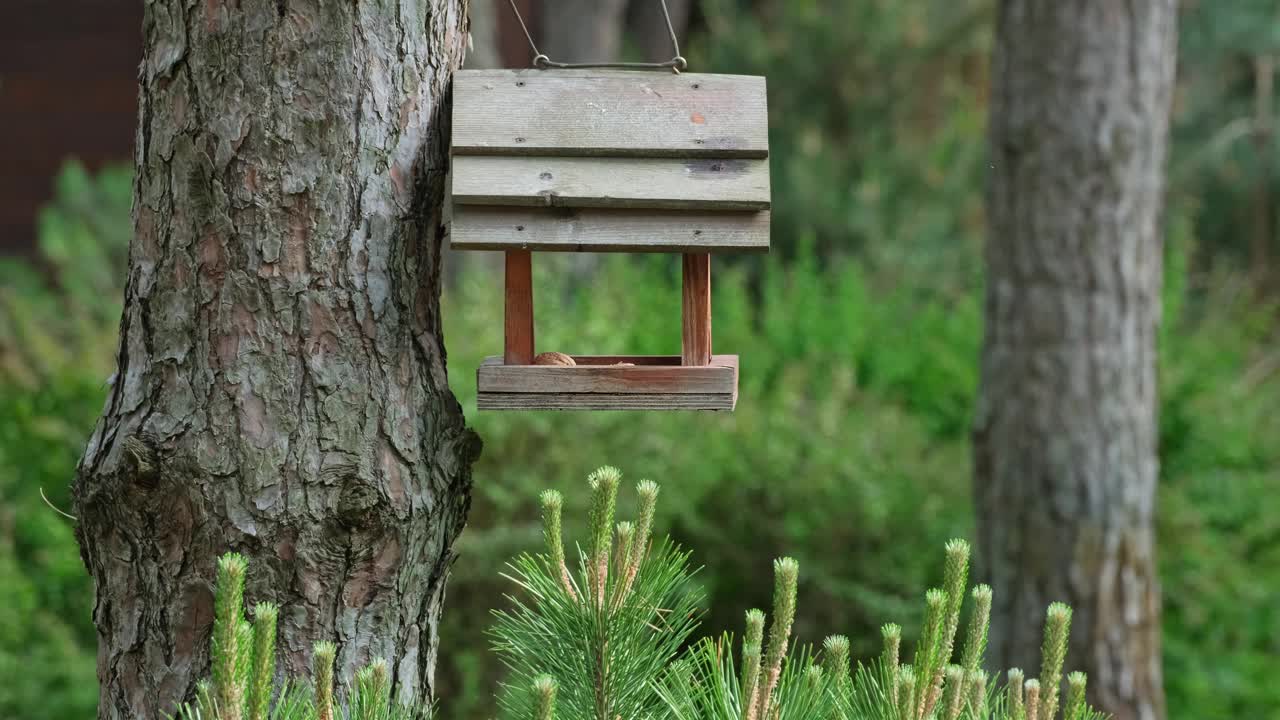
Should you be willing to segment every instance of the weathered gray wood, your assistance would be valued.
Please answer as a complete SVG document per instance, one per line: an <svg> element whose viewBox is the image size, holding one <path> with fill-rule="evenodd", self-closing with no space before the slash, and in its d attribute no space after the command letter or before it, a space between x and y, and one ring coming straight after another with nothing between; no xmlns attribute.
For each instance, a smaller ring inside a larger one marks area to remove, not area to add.
<svg viewBox="0 0 1280 720"><path fill-rule="evenodd" d="M455 204L516 206L731 210L768 210L771 204L768 160L536 157L459 156L452 161L452 197Z"/></svg>
<svg viewBox="0 0 1280 720"><path fill-rule="evenodd" d="M687 367L669 363L657 364L640 364L630 357L617 356L612 358L598 358L595 364L581 363L575 366L508 365L495 356L489 359L477 369L477 386L480 393L531 393L693 394L732 393L736 384L737 356L714 356L710 365Z"/></svg>
<svg viewBox="0 0 1280 720"><path fill-rule="evenodd" d="M453 149L454 155L481 154L521 155L764 158L768 156L768 131L765 78L754 76L596 70L477 70L457 72L454 84Z"/></svg>
<svg viewBox="0 0 1280 720"><path fill-rule="evenodd" d="M521 409L568 410L733 410L737 400L738 356L734 355L715 355L710 366L682 367L680 356L573 356L579 364L575 367L519 366L504 365L501 357L487 357L477 372L477 407L483 410ZM617 362L631 362L634 366L618 366Z"/></svg>
<svg viewBox="0 0 1280 720"><path fill-rule="evenodd" d="M726 252L769 251L769 212L729 212L581 209L535 209L503 207L455 205L449 232L449 243L456 250L504 250L516 248L540 251L633 252Z"/></svg>

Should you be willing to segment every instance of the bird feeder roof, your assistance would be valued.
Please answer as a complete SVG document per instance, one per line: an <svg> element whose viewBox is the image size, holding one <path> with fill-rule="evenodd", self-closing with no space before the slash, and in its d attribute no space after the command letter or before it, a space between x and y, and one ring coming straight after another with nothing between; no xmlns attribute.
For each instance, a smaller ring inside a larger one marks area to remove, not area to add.
<svg viewBox="0 0 1280 720"><path fill-rule="evenodd" d="M454 249L703 252L768 250L770 194L766 97L764 77L599 70L474 70L455 74L449 236Z"/></svg>

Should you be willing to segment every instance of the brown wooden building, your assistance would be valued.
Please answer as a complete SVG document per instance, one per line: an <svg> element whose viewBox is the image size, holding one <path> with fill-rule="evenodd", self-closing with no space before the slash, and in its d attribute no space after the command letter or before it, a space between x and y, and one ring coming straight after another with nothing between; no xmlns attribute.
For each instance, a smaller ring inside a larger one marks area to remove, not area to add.
<svg viewBox="0 0 1280 720"><path fill-rule="evenodd" d="M80 158L91 170L109 162L130 161L136 117L136 73L141 51L142 3L131 0L6 0L0 14L0 159L0 253L29 252L35 238L35 211L51 197L53 180L59 167L70 157Z"/></svg>

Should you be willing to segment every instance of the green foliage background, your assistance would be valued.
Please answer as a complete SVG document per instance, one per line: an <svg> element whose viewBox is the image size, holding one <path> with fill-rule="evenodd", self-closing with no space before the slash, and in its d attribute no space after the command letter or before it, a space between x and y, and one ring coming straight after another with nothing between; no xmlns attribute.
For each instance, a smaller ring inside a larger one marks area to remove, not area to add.
<svg viewBox="0 0 1280 720"><path fill-rule="evenodd" d="M445 717L488 718L498 667L483 637L506 558L539 545L536 492L550 485L580 503L585 474L606 462L663 482L662 528L693 551L708 598L707 633L738 627L742 607L768 605L771 558L790 553L804 566L797 637L814 642L830 631L849 634L856 657L877 652L879 624L890 618L918 628L918 592L941 573L935 549L952 536L971 536L968 439L981 336L985 85L993 12L987 0L705 0L706 32L690 44L694 68L768 74L771 92L775 252L765 259L718 261L714 304L717 348L742 355L741 401L735 414L475 413L474 367L501 347L501 275L483 261L456 264L444 302L451 382L486 445L476 472L475 503L451 585L440 680ZM1253 110L1249 59L1275 47L1267 2L1190 3L1185 11L1169 205L1165 313L1161 341L1161 462L1159 525L1168 703L1173 717L1278 717L1280 653L1280 517L1272 509L1280 488L1280 360L1275 307L1246 280L1244 235L1256 190L1278 164L1228 128ZM70 524L43 503L69 507L67 487L112 373L128 225L129 173L114 170L92 178L72 164L59 180L58 200L40 216L40 260L0 262L0 717L65 719L90 717L95 699L92 588L80 564ZM535 268L541 350L668 353L679 348L678 263L671 257L603 258L589 274L573 258L540 256Z"/></svg>

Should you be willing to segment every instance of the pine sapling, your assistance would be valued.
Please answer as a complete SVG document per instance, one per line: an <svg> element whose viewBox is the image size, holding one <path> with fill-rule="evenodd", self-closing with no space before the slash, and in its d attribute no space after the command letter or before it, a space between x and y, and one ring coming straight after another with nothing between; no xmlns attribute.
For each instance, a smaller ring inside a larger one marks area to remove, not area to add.
<svg viewBox="0 0 1280 720"><path fill-rule="evenodd" d="M1023 693L1023 687L1025 679L1023 671L1017 668L1007 670L1007 709L1010 720L1025 720L1026 716Z"/></svg>
<svg viewBox="0 0 1280 720"><path fill-rule="evenodd" d="M546 490L539 495L542 509L544 541L552 567L557 569L563 588L570 598L576 601L577 593L566 563L562 537L562 517L563 499L561 494L554 490Z"/></svg>
<svg viewBox="0 0 1280 720"><path fill-rule="evenodd" d="M1040 684L1038 680L1034 679L1027 679L1024 684L1027 720L1038 720L1039 716L1040 698ZM1050 717L1045 720L1052 720Z"/></svg>
<svg viewBox="0 0 1280 720"><path fill-rule="evenodd" d="M357 671L352 695L349 699L349 710L348 717L352 720L383 720L390 712L390 688L389 667L385 659L379 658Z"/></svg>
<svg viewBox="0 0 1280 720"><path fill-rule="evenodd" d="M799 566L797 561L792 558L781 558L774 561L775 584L773 621L770 627L768 649L761 672L762 676L759 682L759 694L753 718L768 720L773 702L773 693L777 686L786 654L795 616Z"/></svg>
<svg viewBox="0 0 1280 720"><path fill-rule="evenodd" d="M315 687L315 700L316 720L334 720L333 692L334 688L334 664L336 652L336 647L332 642L322 641L314 644L313 655L313 671Z"/></svg>
<svg viewBox="0 0 1280 720"><path fill-rule="evenodd" d="M969 691L969 705L971 712L975 718L985 718L987 714L987 697L986 692L987 676L985 671L979 670L966 678L966 685Z"/></svg>
<svg viewBox="0 0 1280 720"><path fill-rule="evenodd" d="M925 623L911 664L901 664L901 628L890 623L882 626L883 649L878 662L849 673L849 642L842 636L827 637L817 668L807 647L789 655L785 650L794 617L795 561L780 560L775 566L775 611L767 644L764 640L765 615L757 610L748 613L740 680L734 669L728 641L700 643L694 673L678 676L668 672L662 695L675 720L998 720L1055 720L1055 704L1046 681L1061 676L1070 616L1064 605L1049 607L1042 678L1029 680L1021 670L1011 669L997 699L988 695L989 676L980 668L988 641L992 597L991 588L981 584L972 590L974 608L968 621L961 664L951 664L960 624L959 615L968 566L968 545L955 541L948 544L948 568L943 586L926 592ZM1102 720L1084 703L1085 676L1071 673L1062 720Z"/></svg>
<svg viewBox="0 0 1280 720"><path fill-rule="evenodd" d="M639 483L640 517L635 521L614 522L621 475L615 468L604 467L590 475L589 536L578 552L578 564L570 571L561 535L563 497L550 491L541 495L545 553L519 555L510 563L511 579L520 590L507 597L512 607L495 612L494 647L511 668L510 681L498 698L507 718L533 718L538 708L529 690L539 677L549 674L556 679L556 710L563 717L608 720L653 717L663 702L658 686L668 678L670 665L697 624L699 593L689 581L688 555L666 540L649 548L657 486L648 482Z"/></svg>
<svg viewBox="0 0 1280 720"><path fill-rule="evenodd" d="M627 581L628 565L635 537L635 525L630 522L625 521L617 523L615 530L616 540L614 547L614 568L620 573L614 584L611 604L613 608L619 608L630 588Z"/></svg>
<svg viewBox="0 0 1280 720"><path fill-rule="evenodd" d="M944 686L941 698L943 717L947 720L957 720L963 708L965 671L961 666L952 664L948 666L945 672Z"/></svg>
<svg viewBox="0 0 1280 720"><path fill-rule="evenodd" d="M237 633L237 639L236 682L238 686L237 692L242 710L247 709L247 702L252 676L253 664L254 634L253 625L248 621L242 618L238 624Z"/></svg>
<svg viewBox="0 0 1280 720"><path fill-rule="evenodd" d="M250 720L268 720L274 685L275 657L275 649L278 609L276 605L269 603L258 603L254 610L252 673L248 699Z"/></svg>
<svg viewBox="0 0 1280 720"><path fill-rule="evenodd" d="M883 651L881 659L881 668L889 690L889 701L891 706L896 708L899 704L900 683L899 664L901 637L902 630L900 626L891 622L880 627L883 640Z"/></svg>
<svg viewBox="0 0 1280 720"><path fill-rule="evenodd" d="M590 556L591 560L590 573L592 598L596 607L602 610L605 605L613 527L617 495L621 474L616 468L606 466L594 471L587 480L592 493L589 521L591 534Z"/></svg>
<svg viewBox="0 0 1280 720"><path fill-rule="evenodd" d="M941 636L945 629L947 607L948 603L946 592L939 588L933 588L926 592L926 607L924 632L917 646L913 666L915 681L915 688L912 706L914 708L913 719L924 718L926 701L931 690L935 664L939 664L941 652Z"/></svg>
<svg viewBox="0 0 1280 720"><path fill-rule="evenodd" d="M259 603L254 607L252 623L243 616L244 592L247 563L239 555L227 554L218 561L218 584L215 590L215 617L211 642L212 680L202 680L197 684L196 703L181 705L176 716L181 720L338 720L422 720L429 717L430 707L421 705L393 706L390 696L390 670L385 660L377 660L359 671L345 712L338 712L334 702L334 671L335 649L332 643L316 643L313 653L314 691L302 683L286 679L277 692L274 685L276 640L279 609L272 603Z"/></svg>
<svg viewBox="0 0 1280 720"><path fill-rule="evenodd" d="M184 720L203 720L207 718L217 718L216 704L213 698L213 685L207 678L197 681L196 688L196 702L194 710L188 705L181 708L177 718Z"/></svg>
<svg viewBox="0 0 1280 720"><path fill-rule="evenodd" d="M211 651L212 659L212 679L214 702L219 720L241 720L243 715L243 686L241 682L245 672L243 662L244 652L241 647L243 616L243 600L247 561L240 554L230 553L221 557L218 562L215 595L215 619Z"/></svg>
<svg viewBox="0 0 1280 720"><path fill-rule="evenodd" d="M750 720L754 715L758 699L764 637L765 613L758 609L752 609L746 612L746 630L744 636L740 692L742 700L741 711L743 720Z"/></svg>
<svg viewBox="0 0 1280 720"><path fill-rule="evenodd" d="M533 698L534 713L533 720L553 720L554 716L555 699L557 684L554 678L549 675L543 675L536 678L532 684L531 691Z"/></svg>
<svg viewBox="0 0 1280 720"><path fill-rule="evenodd" d="M639 514L636 524L635 539L632 545L628 562L625 569L624 586L624 593L629 591L648 551L656 509L659 485L649 480L642 480L635 486L639 502Z"/></svg>
<svg viewBox="0 0 1280 720"><path fill-rule="evenodd" d="M804 680L806 690L811 694L817 694L824 691L825 670L819 665L812 665L806 668Z"/></svg>
<svg viewBox="0 0 1280 720"><path fill-rule="evenodd" d="M832 635L825 639L823 645L823 663L827 676L831 681L836 693L843 696L849 691L851 682L850 667L850 643L847 637L840 635Z"/></svg>
<svg viewBox="0 0 1280 720"><path fill-rule="evenodd" d="M967 679L976 674L979 669L987 646L992 598L992 590L987 584L975 586L972 592L974 606L967 631L962 663L965 673L965 689L967 690Z"/></svg>
<svg viewBox="0 0 1280 720"><path fill-rule="evenodd" d="M1063 667L1069 639L1072 612L1070 607L1060 602L1054 602L1047 610L1042 653L1042 664L1040 678L1043 693L1038 715L1044 720L1053 720L1056 715Z"/></svg>
<svg viewBox="0 0 1280 720"><path fill-rule="evenodd" d="M941 694L945 671L952 659L959 622L967 584L970 547L968 543L959 539L953 539L945 545L946 557L943 588L946 594L945 620L940 639L938 655L932 664L931 682L920 717L927 718L932 716Z"/></svg>
<svg viewBox="0 0 1280 720"><path fill-rule="evenodd" d="M914 703L916 684L916 676L913 668L908 665L902 665L899 670L898 676L899 698L899 705L898 720L915 720L914 709Z"/></svg>
<svg viewBox="0 0 1280 720"><path fill-rule="evenodd" d="M1068 674L1068 689L1064 714L1064 720L1084 720L1087 714L1087 707L1085 698L1087 679L1085 674L1079 671Z"/></svg>
<svg viewBox="0 0 1280 720"><path fill-rule="evenodd" d="M605 466L592 473L587 480L592 493L592 506L589 520L592 539L591 549L590 582L593 604L602 614L605 607L613 524L616 507L616 498L621 475L616 468ZM606 683L609 672L606 629L597 623L595 633L593 680L594 701L597 718L607 718L609 699Z"/></svg>

